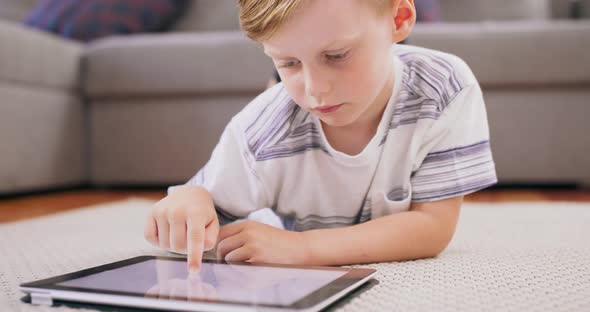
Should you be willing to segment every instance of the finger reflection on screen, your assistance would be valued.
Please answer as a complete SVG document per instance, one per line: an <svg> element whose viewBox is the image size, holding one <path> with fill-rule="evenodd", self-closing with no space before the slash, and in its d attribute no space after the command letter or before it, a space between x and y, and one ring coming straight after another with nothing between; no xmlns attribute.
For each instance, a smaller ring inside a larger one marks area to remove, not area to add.
<svg viewBox="0 0 590 312"><path fill-rule="evenodd" d="M178 265L179 263L172 261L156 261L156 267L157 283L146 292L147 297L166 299L185 300L189 301L194 300L204 300L213 301L218 299L216 288L217 281L212 271L211 267L203 267L199 273L189 273L185 265Z"/></svg>
<svg viewBox="0 0 590 312"><path fill-rule="evenodd" d="M344 271L326 271L271 267L232 263L224 264L208 263L204 262L199 272L189 275L185 261L155 260L154 271L155 284L146 291L146 297L190 301L196 300L217 301L248 302L255 304L281 304L288 305L302 298L307 294L335 280L344 274Z"/></svg>

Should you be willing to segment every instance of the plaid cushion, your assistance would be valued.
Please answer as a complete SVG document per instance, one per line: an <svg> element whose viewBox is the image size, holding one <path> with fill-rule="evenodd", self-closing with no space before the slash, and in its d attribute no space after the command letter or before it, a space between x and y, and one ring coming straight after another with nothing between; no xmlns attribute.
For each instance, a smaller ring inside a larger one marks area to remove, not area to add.
<svg viewBox="0 0 590 312"><path fill-rule="evenodd" d="M436 22L441 20L440 0L415 0L416 11L417 15L417 22Z"/></svg>
<svg viewBox="0 0 590 312"><path fill-rule="evenodd" d="M144 32L152 32L164 30L179 17L188 0L41 0L39 4L25 20L25 24L54 33L67 38L83 41L87 41L115 34L128 34Z"/></svg>

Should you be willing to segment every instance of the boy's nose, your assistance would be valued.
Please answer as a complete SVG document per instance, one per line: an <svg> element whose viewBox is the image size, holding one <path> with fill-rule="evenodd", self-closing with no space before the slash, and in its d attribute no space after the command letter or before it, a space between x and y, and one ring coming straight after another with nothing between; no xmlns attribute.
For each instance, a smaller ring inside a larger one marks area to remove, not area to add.
<svg viewBox="0 0 590 312"><path fill-rule="evenodd" d="M331 91L331 84L329 80L328 75L320 70L307 70L305 73L305 87L306 95L313 97L320 102L321 98L327 94Z"/></svg>

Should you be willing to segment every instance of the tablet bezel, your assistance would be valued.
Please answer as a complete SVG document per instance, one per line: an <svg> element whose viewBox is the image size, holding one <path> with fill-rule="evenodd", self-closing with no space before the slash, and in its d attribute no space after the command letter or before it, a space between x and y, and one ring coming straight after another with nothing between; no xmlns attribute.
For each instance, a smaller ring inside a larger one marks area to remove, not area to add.
<svg viewBox="0 0 590 312"><path fill-rule="evenodd" d="M31 289L65 291L92 294L113 295L126 297L158 299L159 300L180 301L191 303L206 303L213 304L234 305L246 307L258 307L288 309L309 309L323 302L356 284L364 280L368 280L371 276L375 274L376 270L372 269L347 268L318 266L284 265L274 264L246 263L242 262L236 263L206 259L202 261L208 263L269 267L290 268L309 270L322 270L348 272L346 274L318 289L308 294L304 297L290 305L270 304L263 304L240 301L223 300L189 299L185 297L174 297L163 299L158 298L156 295L150 295L119 291L90 289L60 285L56 284L67 281L139 263L150 260L169 260L173 261L186 262L186 258L178 257L156 256L139 256L70 273L40 280L21 284L20 289L29 293Z"/></svg>

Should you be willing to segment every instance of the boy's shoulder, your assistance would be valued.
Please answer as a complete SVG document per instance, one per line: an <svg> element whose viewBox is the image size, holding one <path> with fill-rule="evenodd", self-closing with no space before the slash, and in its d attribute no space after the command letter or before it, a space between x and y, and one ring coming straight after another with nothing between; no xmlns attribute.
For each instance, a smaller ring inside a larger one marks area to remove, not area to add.
<svg viewBox="0 0 590 312"><path fill-rule="evenodd" d="M249 150L257 161L266 160L297 154L311 148L321 148L319 143L321 139L317 126L310 113L300 108L289 95L283 84L279 83L260 94L232 119L232 124L243 137ZM301 136L308 136L307 140L301 140Z"/></svg>
<svg viewBox="0 0 590 312"><path fill-rule="evenodd" d="M468 65L459 57L449 53L425 48L408 45L396 45L393 50L393 54L398 58L402 65L395 69L402 71L401 75L402 87L406 100L415 100L420 99L422 110L427 109L434 109L438 116L458 94L463 90L469 87L477 84L477 80Z"/></svg>
<svg viewBox="0 0 590 312"><path fill-rule="evenodd" d="M290 96L282 83L278 83L262 92L251 101L234 117L234 121L243 127L254 127L266 124L268 118L276 117L291 113L295 113L299 108Z"/></svg>
<svg viewBox="0 0 590 312"><path fill-rule="evenodd" d="M476 82L475 78L471 70L464 60L453 54L441 51L416 46L401 44L396 44L393 49L393 54L401 60L407 70L418 73L428 73L442 75L438 78L446 77L447 78L455 75L457 79L462 79L466 83L472 83Z"/></svg>

